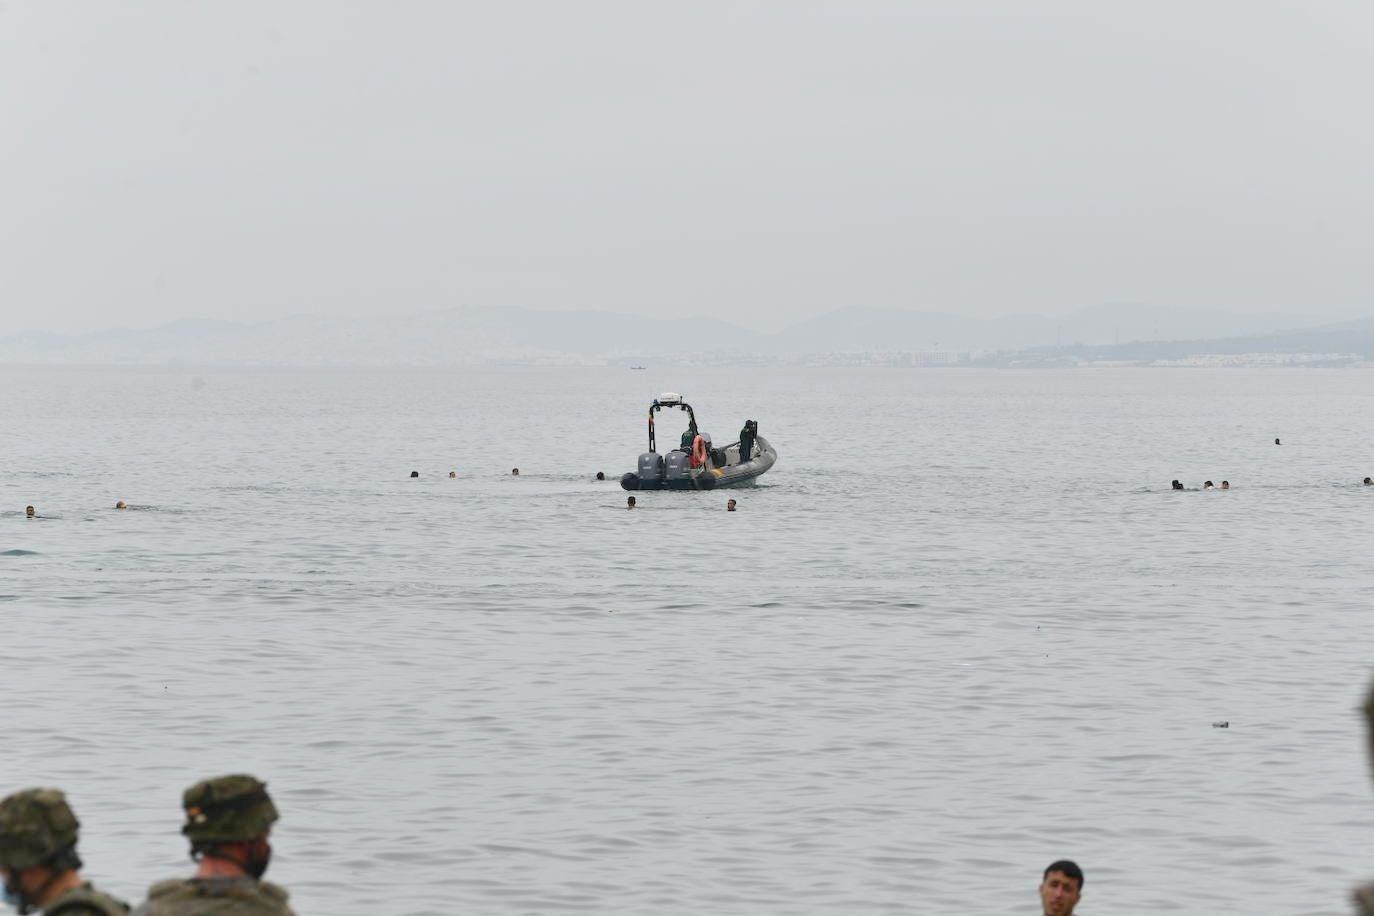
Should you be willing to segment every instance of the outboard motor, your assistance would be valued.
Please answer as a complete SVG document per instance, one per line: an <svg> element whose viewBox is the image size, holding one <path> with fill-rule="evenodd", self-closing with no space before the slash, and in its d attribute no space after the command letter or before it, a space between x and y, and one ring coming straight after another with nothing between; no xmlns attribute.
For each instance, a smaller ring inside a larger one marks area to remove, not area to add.
<svg viewBox="0 0 1374 916"><path fill-rule="evenodd" d="M664 478L665 470L664 457L655 452L647 452L639 455L637 475L641 482L647 482L650 487L656 486Z"/></svg>
<svg viewBox="0 0 1374 916"><path fill-rule="evenodd" d="M686 480L691 478L688 453L678 450L667 453L665 464L665 479L669 481Z"/></svg>

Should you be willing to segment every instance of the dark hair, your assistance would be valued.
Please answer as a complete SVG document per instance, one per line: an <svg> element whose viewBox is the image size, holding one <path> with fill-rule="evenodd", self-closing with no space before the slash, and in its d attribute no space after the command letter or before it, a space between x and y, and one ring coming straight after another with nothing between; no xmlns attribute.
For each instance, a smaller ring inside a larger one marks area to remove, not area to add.
<svg viewBox="0 0 1374 916"><path fill-rule="evenodd" d="M418 471L413 471L409 474L411 478L417 478L420 476Z"/></svg>
<svg viewBox="0 0 1374 916"><path fill-rule="evenodd" d="M605 480L605 476L604 472L598 471L596 475L596 480Z"/></svg>
<svg viewBox="0 0 1374 916"><path fill-rule="evenodd" d="M1080 891L1084 884L1084 874L1077 864L1069 860L1059 860L1050 864L1044 871L1042 879L1047 879L1052 872L1059 872L1072 879L1076 880Z"/></svg>

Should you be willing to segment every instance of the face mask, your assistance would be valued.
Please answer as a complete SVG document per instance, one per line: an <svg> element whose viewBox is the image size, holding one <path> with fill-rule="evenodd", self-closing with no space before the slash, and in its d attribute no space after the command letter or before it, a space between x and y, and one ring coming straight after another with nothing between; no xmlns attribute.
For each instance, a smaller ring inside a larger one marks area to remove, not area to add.
<svg viewBox="0 0 1374 916"><path fill-rule="evenodd" d="M246 869L250 876L256 879L261 879L265 873L270 862L272 851L270 845L263 843L260 854L254 855L250 860Z"/></svg>
<svg viewBox="0 0 1374 916"><path fill-rule="evenodd" d="M4 903L15 909L19 913L26 913L27 909L23 895L7 881L3 885L3 893L2 898Z"/></svg>

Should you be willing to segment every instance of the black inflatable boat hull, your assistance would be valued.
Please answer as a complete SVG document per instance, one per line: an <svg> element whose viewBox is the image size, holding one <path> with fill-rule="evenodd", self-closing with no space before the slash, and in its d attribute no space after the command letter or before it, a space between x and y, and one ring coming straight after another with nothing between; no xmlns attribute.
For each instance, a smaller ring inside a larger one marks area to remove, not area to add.
<svg viewBox="0 0 1374 916"><path fill-rule="evenodd" d="M755 439L759 454L747 462L707 471L686 479L672 480L643 480L634 471L621 476L621 486L627 491L656 490L708 490L750 486L776 462L776 454L763 436Z"/></svg>

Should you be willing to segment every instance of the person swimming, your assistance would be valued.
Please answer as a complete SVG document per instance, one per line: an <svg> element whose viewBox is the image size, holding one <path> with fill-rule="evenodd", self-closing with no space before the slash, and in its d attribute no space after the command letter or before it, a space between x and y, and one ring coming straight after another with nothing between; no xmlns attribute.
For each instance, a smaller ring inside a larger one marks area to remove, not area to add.
<svg viewBox="0 0 1374 916"><path fill-rule="evenodd" d="M410 478L418 478L420 475L418 471L413 470L410 474Z"/></svg>
<svg viewBox="0 0 1374 916"><path fill-rule="evenodd" d="M1214 485L1212 481L1209 480L1204 483L1203 488L1205 490L1214 488Z"/></svg>
<svg viewBox="0 0 1374 916"><path fill-rule="evenodd" d="M627 499L627 509L632 509L636 508L636 496L628 496Z"/></svg>
<svg viewBox="0 0 1374 916"><path fill-rule="evenodd" d="M1281 445L1281 442L1279 438L1275 438L1274 443L1276 445Z"/></svg>
<svg viewBox="0 0 1374 916"><path fill-rule="evenodd" d="M1364 478L1363 483L1364 486L1374 486L1374 479L1368 476Z"/></svg>
<svg viewBox="0 0 1374 916"><path fill-rule="evenodd" d="M520 474L518 467L511 470L511 476L519 476Z"/></svg>
<svg viewBox="0 0 1374 916"><path fill-rule="evenodd" d="M450 479L456 479L456 471L451 470L448 476L449 476Z"/></svg>
<svg viewBox="0 0 1374 916"><path fill-rule="evenodd" d="M115 508L121 510L127 509L128 507L127 503L121 500L115 504Z"/></svg>
<svg viewBox="0 0 1374 916"><path fill-rule="evenodd" d="M736 500L732 498L727 501L727 511L732 512L737 511L736 506Z"/></svg>
<svg viewBox="0 0 1374 916"><path fill-rule="evenodd" d="M598 471L595 478L598 481L604 481L606 478L604 472Z"/></svg>
<svg viewBox="0 0 1374 916"><path fill-rule="evenodd" d="M31 505L28 505L25 510L26 518L33 518L37 517L35 507Z"/></svg>
<svg viewBox="0 0 1374 916"><path fill-rule="evenodd" d="M1229 481L1223 480L1220 488L1223 490L1229 490L1230 486Z"/></svg>
<svg viewBox="0 0 1374 916"><path fill-rule="evenodd" d="M1184 487L1179 480L1175 479L1171 482L1171 488L1174 490L1183 490Z"/></svg>

